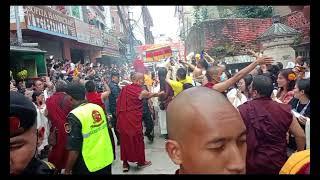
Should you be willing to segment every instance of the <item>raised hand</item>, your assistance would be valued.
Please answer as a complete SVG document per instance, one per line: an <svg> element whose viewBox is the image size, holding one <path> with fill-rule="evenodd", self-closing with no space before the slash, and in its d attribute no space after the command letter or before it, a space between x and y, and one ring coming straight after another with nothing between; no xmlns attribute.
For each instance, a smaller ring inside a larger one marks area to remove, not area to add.
<svg viewBox="0 0 320 180"><path fill-rule="evenodd" d="M259 53L253 52L255 51L248 49L250 50L246 50L246 52L257 58L259 58Z"/></svg>
<svg viewBox="0 0 320 180"><path fill-rule="evenodd" d="M264 56L262 57L258 57L257 60L256 60L259 65L268 64L272 64L274 61L272 57L268 57Z"/></svg>

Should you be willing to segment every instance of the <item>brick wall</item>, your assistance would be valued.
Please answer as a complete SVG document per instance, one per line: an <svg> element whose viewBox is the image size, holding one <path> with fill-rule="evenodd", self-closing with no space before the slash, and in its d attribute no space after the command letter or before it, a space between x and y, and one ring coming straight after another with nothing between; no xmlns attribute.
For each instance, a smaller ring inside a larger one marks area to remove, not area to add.
<svg viewBox="0 0 320 180"><path fill-rule="evenodd" d="M197 28L193 26L186 40L186 48L187 54L193 51L200 51L204 49L209 52L214 47L228 43L233 44L237 48L246 48L259 49L259 46L256 42L256 38L269 28L271 26L272 22L270 18L266 19L253 19L250 18L246 19L221 19L206 21L201 24L199 29L194 29ZM199 42L200 39L203 42Z"/></svg>
<svg viewBox="0 0 320 180"><path fill-rule="evenodd" d="M282 23L287 25L301 32L302 32L303 42L310 42L310 21L305 18L303 12L297 11L295 11L285 16L281 17L281 21Z"/></svg>
<svg viewBox="0 0 320 180"><path fill-rule="evenodd" d="M185 42L186 50L186 54L193 52L198 53L204 48L208 53L213 48L223 44L228 43L233 44L237 50L242 50L246 48L250 48L257 51L261 48L259 44L256 40L258 36L267 30L272 24L271 18L261 19L256 19L249 18L245 19L222 19L210 20L200 23L202 24L198 27L193 26L190 31L187 37ZM302 32L303 36L303 42L308 42L310 39L310 23L304 16L302 12L294 12L282 17L281 18L281 22L289 26Z"/></svg>

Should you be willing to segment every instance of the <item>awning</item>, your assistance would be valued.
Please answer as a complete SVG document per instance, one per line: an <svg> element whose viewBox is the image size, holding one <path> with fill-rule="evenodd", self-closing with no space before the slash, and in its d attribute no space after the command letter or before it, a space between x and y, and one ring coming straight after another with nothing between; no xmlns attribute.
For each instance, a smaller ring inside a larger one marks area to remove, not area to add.
<svg viewBox="0 0 320 180"><path fill-rule="evenodd" d="M18 46L10 46L10 51L14 51L25 52L38 52L45 53L48 51L44 51L37 48L26 47Z"/></svg>

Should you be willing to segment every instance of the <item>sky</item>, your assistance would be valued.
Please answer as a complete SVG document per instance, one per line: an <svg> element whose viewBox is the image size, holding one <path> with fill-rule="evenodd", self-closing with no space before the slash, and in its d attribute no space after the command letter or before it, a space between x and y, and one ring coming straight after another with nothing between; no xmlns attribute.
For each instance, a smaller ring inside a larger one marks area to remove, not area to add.
<svg viewBox="0 0 320 180"><path fill-rule="evenodd" d="M150 29L155 39L155 43L160 42L160 41L169 37L175 40L180 37L179 36L178 26L179 28L178 17L174 17L175 6L147 6L152 17L154 26ZM130 8L130 12L133 12L133 31L137 39L141 40L144 45L144 32L143 34L144 29L143 20L141 14L141 6L131 6ZM160 34L164 35L159 38Z"/></svg>
<svg viewBox="0 0 320 180"><path fill-rule="evenodd" d="M152 33L153 31L153 36L156 37L160 35L160 34L164 34L165 36L170 37L175 40L178 36L178 19L179 18L175 17L174 18L175 6L147 6L151 15L153 19L154 27L151 28Z"/></svg>

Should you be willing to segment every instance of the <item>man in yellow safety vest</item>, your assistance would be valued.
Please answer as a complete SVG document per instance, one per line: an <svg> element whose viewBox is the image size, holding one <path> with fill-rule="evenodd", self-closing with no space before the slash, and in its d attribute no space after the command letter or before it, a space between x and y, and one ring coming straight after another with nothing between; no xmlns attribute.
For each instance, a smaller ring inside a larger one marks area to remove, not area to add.
<svg viewBox="0 0 320 180"><path fill-rule="evenodd" d="M85 87L80 84L73 83L68 86L67 94L69 95L74 108L68 115L68 121L65 125L65 130L68 136L67 139L67 148L69 153L66 165L65 174L111 174L111 167L113 160L113 150L108 131L108 126L107 119L103 109L98 105L86 102L85 97Z"/></svg>

